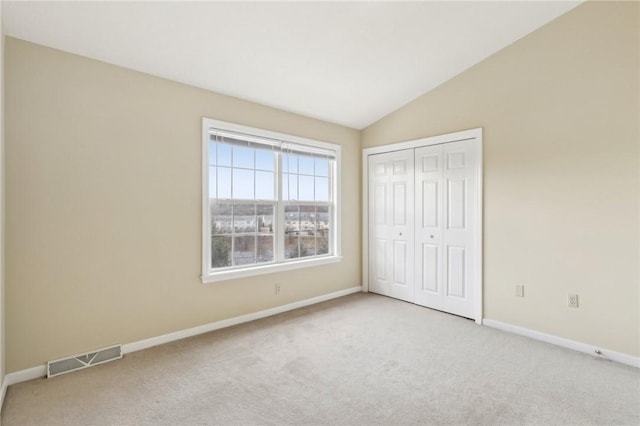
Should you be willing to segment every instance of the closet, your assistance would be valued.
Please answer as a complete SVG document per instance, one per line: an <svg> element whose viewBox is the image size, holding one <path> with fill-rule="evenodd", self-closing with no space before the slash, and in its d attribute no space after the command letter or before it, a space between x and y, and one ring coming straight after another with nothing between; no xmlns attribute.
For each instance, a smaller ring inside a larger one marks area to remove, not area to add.
<svg viewBox="0 0 640 426"><path fill-rule="evenodd" d="M373 292L480 321L481 311L481 129L405 143L365 150L367 193L367 213L366 246L368 290Z"/></svg>

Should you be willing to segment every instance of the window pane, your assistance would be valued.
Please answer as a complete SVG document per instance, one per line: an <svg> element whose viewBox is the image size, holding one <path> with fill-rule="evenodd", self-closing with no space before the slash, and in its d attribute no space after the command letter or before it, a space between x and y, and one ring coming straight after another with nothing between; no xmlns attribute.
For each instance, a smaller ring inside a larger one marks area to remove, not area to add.
<svg viewBox="0 0 640 426"><path fill-rule="evenodd" d="M310 175L314 175L314 158L309 156L308 156L303 155L299 156L299 173L301 174Z"/></svg>
<svg viewBox="0 0 640 426"><path fill-rule="evenodd" d="M257 208L258 232L263 233L273 233L273 216L274 205L258 205Z"/></svg>
<svg viewBox="0 0 640 426"><path fill-rule="evenodd" d="M217 164L219 165L231 167L231 146L227 144L217 143Z"/></svg>
<svg viewBox="0 0 640 426"><path fill-rule="evenodd" d="M256 232L256 226L255 205L240 204L238 205L234 205L234 233L251 232Z"/></svg>
<svg viewBox="0 0 640 426"><path fill-rule="evenodd" d="M290 232L299 230L299 206L285 206L285 231Z"/></svg>
<svg viewBox="0 0 640 426"><path fill-rule="evenodd" d="M274 173L270 172L256 171L256 191L255 198L263 200L270 200L274 199Z"/></svg>
<svg viewBox="0 0 640 426"><path fill-rule="evenodd" d="M329 253L329 206L317 206L316 211L317 227L316 238L317 255L325 254Z"/></svg>
<svg viewBox="0 0 640 426"><path fill-rule="evenodd" d="M216 167L209 167L209 198L216 198Z"/></svg>
<svg viewBox="0 0 640 426"><path fill-rule="evenodd" d="M318 230L316 233L316 239L317 253L318 255L325 254L329 254L329 233L327 228L323 230Z"/></svg>
<svg viewBox="0 0 640 426"><path fill-rule="evenodd" d="M260 149L256 149L256 169L268 171L274 171L275 155L273 151L269 151Z"/></svg>
<svg viewBox="0 0 640 426"><path fill-rule="evenodd" d="M315 236L300 236L300 257L312 256L316 255L315 240Z"/></svg>
<svg viewBox="0 0 640 426"><path fill-rule="evenodd" d="M233 146L233 167L249 168L252 169L254 168L254 149L246 147L240 146Z"/></svg>
<svg viewBox="0 0 640 426"><path fill-rule="evenodd" d="M315 177L315 201L329 201L329 179L324 177Z"/></svg>
<svg viewBox="0 0 640 426"><path fill-rule="evenodd" d="M216 145L217 145L214 141L210 141L208 145L209 163L209 165L216 165Z"/></svg>
<svg viewBox="0 0 640 426"><path fill-rule="evenodd" d="M254 199L254 170L233 169L233 199Z"/></svg>
<svg viewBox="0 0 640 426"><path fill-rule="evenodd" d="M320 230L328 230L329 228L329 207L327 206L317 206L316 210L317 214L317 229Z"/></svg>
<svg viewBox="0 0 640 426"><path fill-rule="evenodd" d="M314 201L314 180L313 176L309 176L299 175L299 183L298 200L310 201Z"/></svg>
<svg viewBox="0 0 640 426"><path fill-rule="evenodd" d="M283 178L283 200L298 200L298 176L294 174L285 174Z"/></svg>
<svg viewBox="0 0 640 426"><path fill-rule="evenodd" d="M315 175L317 176L321 176L328 177L329 175L329 163L328 159L322 158L315 158Z"/></svg>
<svg viewBox="0 0 640 426"><path fill-rule="evenodd" d="M217 167L217 198L226 199L231 199L231 169L224 167Z"/></svg>
<svg viewBox="0 0 640 426"><path fill-rule="evenodd" d="M300 206L300 231L306 231L301 234L303 235L313 235L316 228L315 207L313 206Z"/></svg>
<svg viewBox="0 0 640 426"><path fill-rule="evenodd" d="M273 260L273 243L274 239L273 236L268 236L260 235L256 238L258 239L257 254L257 262L269 262Z"/></svg>
<svg viewBox="0 0 640 426"><path fill-rule="evenodd" d="M231 266L231 236L214 236L211 240L211 267L214 268L222 267Z"/></svg>
<svg viewBox="0 0 640 426"><path fill-rule="evenodd" d="M256 263L255 244L255 236L238 236L234 238L234 242L233 261L234 265L238 265L251 264Z"/></svg>
<svg viewBox="0 0 640 426"><path fill-rule="evenodd" d="M287 154L283 155L283 163L285 168L285 172L290 173L297 173L298 171L298 156L291 154Z"/></svg>
<svg viewBox="0 0 640 426"><path fill-rule="evenodd" d="M212 226L211 227L212 234L230 234L232 231L232 206L229 204L222 204L212 203L211 206Z"/></svg>
<svg viewBox="0 0 640 426"><path fill-rule="evenodd" d="M293 234L288 234L288 232L285 236L285 258L289 259L296 258L300 257L299 252L298 240L298 236Z"/></svg>

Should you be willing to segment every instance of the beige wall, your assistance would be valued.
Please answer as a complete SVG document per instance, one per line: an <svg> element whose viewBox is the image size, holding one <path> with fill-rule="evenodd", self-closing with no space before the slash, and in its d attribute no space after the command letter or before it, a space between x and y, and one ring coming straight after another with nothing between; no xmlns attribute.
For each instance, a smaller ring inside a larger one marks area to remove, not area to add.
<svg viewBox="0 0 640 426"><path fill-rule="evenodd" d="M587 3L580 6L362 131L364 148L477 127L484 128L484 317L637 356L640 355L639 344L639 150L640 133L639 86L640 29L638 3ZM579 293L579 309L567 308L567 293ZM514 297L514 285L525 285L525 298Z"/></svg>
<svg viewBox="0 0 640 426"><path fill-rule="evenodd" d="M291 114L9 38L5 53L6 191L6 367L9 372L40 365L52 359L116 343L126 343L360 285L360 135L364 148L482 126L485 139L485 317L639 356L639 165L639 43L638 4L586 3L361 132ZM203 116L341 144L343 148L343 261L337 264L206 285L200 283L200 130ZM566 308L567 292L580 294L580 309ZM525 284L525 299L514 298L514 284ZM281 283L282 293L274 296L273 284Z"/></svg>
<svg viewBox="0 0 640 426"><path fill-rule="evenodd" d="M4 274L5 270L4 265L4 219L5 215L4 190L4 30L2 22L2 0L0 0L0 389L3 389L5 373L5 330L4 303L4 293L5 283ZM3 400L0 400L0 411L2 408Z"/></svg>
<svg viewBox="0 0 640 426"><path fill-rule="evenodd" d="M360 285L360 135L358 131L276 110L10 38L6 41L6 138L7 208L6 259L7 371L11 372L43 364L48 360L118 343L127 343ZM342 263L205 285L201 283L201 120L202 116L340 144L343 150L342 183ZM281 294L274 295L274 283L281 284Z"/></svg>

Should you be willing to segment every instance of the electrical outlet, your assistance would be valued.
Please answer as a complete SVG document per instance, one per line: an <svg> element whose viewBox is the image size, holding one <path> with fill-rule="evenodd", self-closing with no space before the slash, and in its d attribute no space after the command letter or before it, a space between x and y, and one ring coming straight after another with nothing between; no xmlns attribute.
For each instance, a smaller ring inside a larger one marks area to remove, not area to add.
<svg viewBox="0 0 640 426"><path fill-rule="evenodd" d="M275 284L274 287L274 294L278 295L279 293L280 295L280 286L279 284Z"/></svg>
<svg viewBox="0 0 640 426"><path fill-rule="evenodd" d="M522 285L516 285L515 288L515 296L518 297L524 297L524 286Z"/></svg>
<svg viewBox="0 0 640 426"><path fill-rule="evenodd" d="M578 299L578 295L576 294L568 294L568 307L578 308L579 306Z"/></svg>

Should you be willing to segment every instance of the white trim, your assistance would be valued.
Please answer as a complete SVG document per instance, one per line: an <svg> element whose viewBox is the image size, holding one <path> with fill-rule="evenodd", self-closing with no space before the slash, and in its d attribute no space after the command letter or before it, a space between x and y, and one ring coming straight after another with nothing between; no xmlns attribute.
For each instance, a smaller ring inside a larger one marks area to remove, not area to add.
<svg viewBox="0 0 640 426"><path fill-rule="evenodd" d="M2 382L2 385L0 391L0 414L1 414L4 403L5 398L7 389L6 380L5 378Z"/></svg>
<svg viewBox="0 0 640 426"><path fill-rule="evenodd" d="M363 149L362 160L362 210L361 218L362 218L362 275L363 279L362 282L363 292L369 292L369 279L368 275L369 267L369 241L368 234L369 230L368 209L368 178L368 163L369 149Z"/></svg>
<svg viewBox="0 0 640 426"><path fill-rule="evenodd" d="M478 295L476 298L476 316L475 321L477 325L482 325L483 321L483 291L484 287L483 276L483 229L484 225L483 202L483 149L484 151L483 142L482 129L474 129L479 131L476 140L479 145L477 153L477 186L478 190L477 201L477 213L476 222L477 226L476 235L476 261L475 263L476 275L478 282L476 290Z"/></svg>
<svg viewBox="0 0 640 426"><path fill-rule="evenodd" d="M355 286L347 289L284 305L249 314L239 316L195 327L123 345L122 348L123 354L126 354L170 342L206 333L220 329L244 323L267 317L286 312L355 293L361 292L362 286Z"/></svg>
<svg viewBox="0 0 640 426"><path fill-rule="evenodd" d="M122 345L122 353L123 355L167 343L202 334L228 327L275 315L341 297L356 293L362 291L362 286L356 286L350 288L272 308L211 323L143 340ZM8 386L30 380L46 377L47 373L47 365L42 365L12 373L6 375L3 385L3 393Z"/></svg>
<svg viewBox="0 0 640 426"><path fill-rule="evenodd" d="M5 377L4 383L6 387L19 383L39 378L46 377L47 373L47 369L46 364L38 366L15 372L7 374Z"/></svg>
<svg viewBox="0 0 640 426"><path fill-rule="evenodd" d="M375 154L384 153L433 145L472 139L482 139L482 128L475 128L462 131L434 136L413 140L363 149L363 151L367 156Z"/></svg>
<svg viewBox="0 0 640 426"><path fill-rule="evenodd" d="M202 151L201 158L202 176L201 181L202 193L201 197L202 209L201 213L202 219L202 226L200 230L202 241L202 257L201 262L202 272L201 277L204 283L206 277L209 275L209 267L208 269L210 254L210 237L211 233L209 217L209 202L204 203L204 200L209 198L209 181L208 177L209 161L209 153L208 144L203 141L208 140L209 134L208 126L206 125L207 119L203 118L201 146Z"/></svg>
<svg viewBox="0 0 640 426"><path fill-rule="evenodd" d="M640 358L588 344L556 336L502 322L485 318L482 324L488 327L520 335L540 341L541 341L565 348L592 355L598 358L606 359L634 367L640 368Z"/></svg>
<svg viewBox="0 0 640 426"><path fill-rule="evenodd" d="M273 263L266 265L260 265L251 267L221 271L201 277L204 284L214 282L265 274L303 268L323 265L340 262L343 258L339 256L327 256L323 257L316 257L308 259L277 263Z"/></svg>
<svg viewBox="0 0 640 426"><path fill-rule="evenodd" d="M363 238L362 251L362 262L363 292L369 292L369 282L368 271L369 267L368 234L368 156L373 155L446 143L474 139L479 145L477 167L477 183L478 199L476 240L477 244L476 251L477 255L475 265L477 281L474 319L477 324L482 325L483 317L483 199L483 143L482 128L475 128L457 132L402 142L363 149L362 166L362 234Z"/></svg>
<svg viewBox="0 0 640 426"><path fill-rule="evenodd" d="M333 186L333 190L335 195L332 212L333 212L332 235L334 239L333 250L334 250L333 255L341 258L342 254L342 241L341 237L342 229L342 219L341 215L342 207L342 185L341 181L343 164L342 161L342 151L339 145L335 152L335 158L333 168L330 172L332 174L331 178Z"/></svg>

